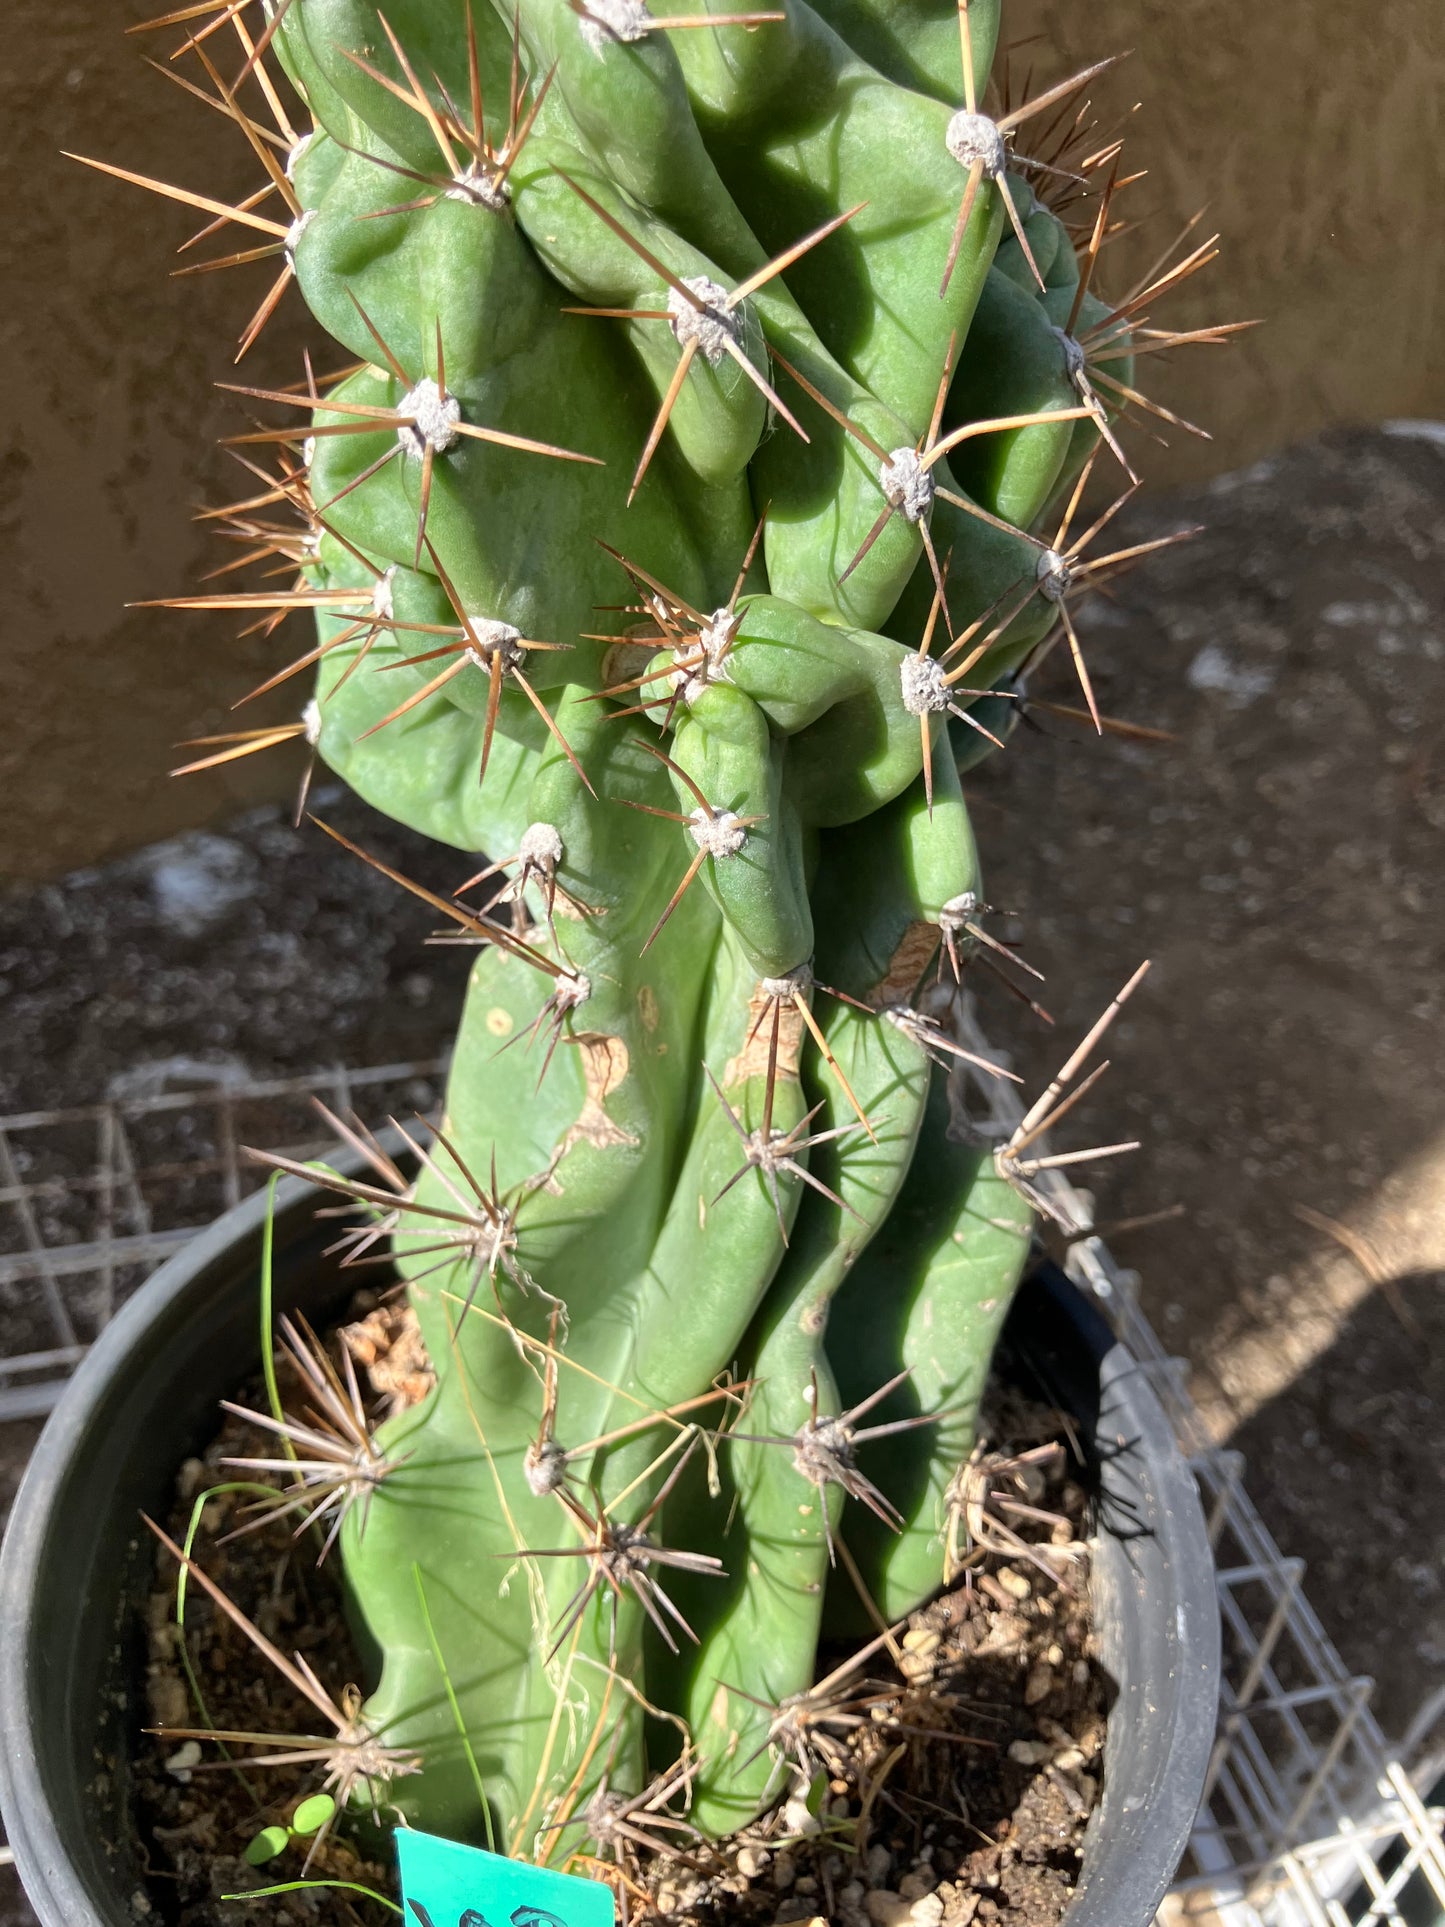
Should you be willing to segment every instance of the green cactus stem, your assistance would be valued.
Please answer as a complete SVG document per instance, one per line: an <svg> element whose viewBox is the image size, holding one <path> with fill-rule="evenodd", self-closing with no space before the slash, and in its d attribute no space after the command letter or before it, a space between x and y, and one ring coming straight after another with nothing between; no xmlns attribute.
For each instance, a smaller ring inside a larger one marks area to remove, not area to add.
<svg viewBox="0 0 1445 1927"><path fill-rule="evenodd" d="M1083 485L1121 454L1113 418L1134 407L1146 302L1199 265L1209 243L1112 307L1095 287L1118 179L1117 146L1089 146L1082 92L1099 68L989 108L996 0L773 0L752 12L688 0L666 18L626 0L270 0L259 22L221 0L185 14L208 86L265 166L264 194L236 207L144 182L254 232L321 321L345 365L294 388L237 387L269 421L234 439L261 484L229 528L297 566L295 588L184 597L185 606L313 615L316 639L262 686L315 675L303 721L207 741L199 769L300 734L364 799L460 853L454 897L406 886L475 956L441 1124L406 1175L377 1150L364 1180L325 1179L364 1210L353 1255L395 1254L437 1376L433 1393L322 1468L351 1598L381 1671L347 1731L411 1767L381 1793L411 1824L553 1862L608 1845L629 1803L683 1801L691 1827L724 1835L790 1789L786 1709L815 1682L819 1634L900 1618L944 1582L949 1488L971 1449L979 1395L1053 1161L1037 1144L1081 1058L997 1153L953 1140L948 1095L957 977L989 945L980 867L957 767L1007 738L1025 676L1062 637L1101 728L1071 608L1080 593L1156 543L1103 553ZM265 66L276 59L313 122L302 138ZM220 75L237 35L243 74Z"/></svg>

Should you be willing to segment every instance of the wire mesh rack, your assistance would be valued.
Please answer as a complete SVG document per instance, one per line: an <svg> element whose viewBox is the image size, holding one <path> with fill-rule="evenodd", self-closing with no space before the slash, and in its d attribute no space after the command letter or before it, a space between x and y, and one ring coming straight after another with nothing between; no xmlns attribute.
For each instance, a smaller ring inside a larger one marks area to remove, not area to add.
<svg viewBox="0 0 1445 1927"><path fill-rule="evenodd" d="M1304 1594L1304 1562L1283 1555L1243 1487L1244 1456L1213 1441L1189 1395L1189 1361L1167 1355L1139 1303L1139 1274L1122 1268L1092 1229L1092 1200L1057 1169L1039 1175L1069 1240L1064 1264L1076 1283L1093 1295L1153 1386L1195 1475L1215 1552L1224 1659L1218 1728L1206 1788L1185 1860L1160 1922L1218 1921L1221 1927L1434 1927L1445 1918L1445 1807L1427 1805L1421 1789L1445 1799L1430 1749L1435 1725L1445 1732L1445 1702L1436 1708L1430 1729L1411 1733L1410 1746L1391 1749L1369 1709L1372 1680L1350 1675ZM1023 1113L1013 1085L976 1071L960 1070L954 1112L961 1128L987 1140L1006 1140ZM967 1000L957 1017L965 1047L1001 1066L1008 1060L988 1043Z"/></svg>
<svg viewBox="0 0 1445 1927"><path fill-rule="evenodd" d="M0 1422L47 1413L94 1336L144 1278L200 1228L263 1183L267 1173L244 1157L246 1145L307 1159L334 1142L315 1106L318 1099L341 1117L355 1111L369 1119L428 1113L440 1101L445 1058L356 1069L338 1067L304 1076L256 1081L192 1060L167 1060L122 1079L94 1106L0 1116Z"/></svg>
<svg viewBox="0 0 1445 1927"><path fill-rule="evenodd" d="M1211 1440L1189 1396L1187 1362L1167 1355L1140 1307L1137 1275L1121 1268L1091 1228L1090 1200L1057 1169L1040 1175L1067 1233L1067 1270L1100 1304L1157 1392L1196 1475L1216 1553L1225 1663L1218 1731L1207 1788L1184 1865L1160 1919L1162 1927L1215 1919L1224 1927L1434 1927L1445 1918L1444 1810L1445 1768L1445 1703L1424 1707L1404 1745L1391 1749L1369 1709L1371 1681L1349 1675L1305 1596L1303 1563L1283 1556L1244 1490L1242 1456ZM246 1144L303 1158L321 1153L330 1140L313 1100L372 1122L431 1111L440 1100L444 1058L259 1081L182 1061L145 1068L89 1107L0 1117L0 1421L38 1417L50 1409L85 1350L125 1298L197 1229L257 1187L265 1174L244 1158ZM1008 1137L1022 1113L1011 1084L971 1071L956 1082L957 1127L996 1142ZM957 1015L966 1048L1000 1064L966 1000Z"/></svg>

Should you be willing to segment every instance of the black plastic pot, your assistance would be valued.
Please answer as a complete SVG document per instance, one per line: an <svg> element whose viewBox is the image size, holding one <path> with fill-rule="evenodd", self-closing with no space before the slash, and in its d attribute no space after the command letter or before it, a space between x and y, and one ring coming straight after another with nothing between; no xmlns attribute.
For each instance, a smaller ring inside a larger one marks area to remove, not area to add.
<svg viewBox="0 0 1445 1927"><path fill-rule="evenodd" d="M129 1797L129 1768L143 1716L144 1652L136 1602L147 1594L154 1555L138 1515L166 1508L180 1462L215 1434L217 1401L258 1368L257 1268L265 1199L258 1195L226 1215L171 1259L122 1310L80 1367L42 1434L18 1497L0 1557L0 1808L23 1884L44 1927L134 1927L147 1908ZM1042 1266L1021 1290L1005 1341L1043 1389L1068 1410L1099 1463L1101 1527L1094 1570L1102 1662L1119 1687L1109 1721L1102 1799L1087 1836L1083 1881L1067 1915L1067 1927L1147 1927L1180 1859L1201 1790L1215 1722L1219 1645L1212 1563L1195 1489L1153 1393L1106 1325L1057 1269ZM335 1227L313 1220L319 1192L290 1180L277 1192L275 1308L302 1308L319 1323L351 1289L322 1251Z"/></svg>

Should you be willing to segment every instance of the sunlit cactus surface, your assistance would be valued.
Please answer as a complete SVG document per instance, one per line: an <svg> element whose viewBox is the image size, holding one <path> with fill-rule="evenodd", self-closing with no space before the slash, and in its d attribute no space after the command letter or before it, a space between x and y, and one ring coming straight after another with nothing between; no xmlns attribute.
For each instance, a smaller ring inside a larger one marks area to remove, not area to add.
<svg viewBox="0 0 1445 1927"><path fill-rule="evenodd" d="M770 10L653 12L628 0L290 0L264 15L221 3L167 17L187 41L171 71L237 122L261 170L258 192L235 206L174 189L279 275L240 343L245 352L291 280L337 344L288 389L236 382L254 424L234 442L251 482L227 524L272 570L259 589L182 598L273 625L299 605L317 632L265 685L316 678L301 722L202 740L201 769L297 735L372 805L459 853L454 896L426 893L434 925L476 952L441 1125L398 1164L369 1142L359 1176L329 1180L365 1210L350 1255L396 1254L437 1380L433 1392L370 1433L329 1373L311 1366L317 1420L280 1425L305 1503L336 1530L348 1593L380 1670L338 1730L333 1783L372 1791L420 1826L559 1863L646 1824L724 1836L811 1778L798 1710L817 1676L820 1637L868 1637L943 1585L982 1386L1053 1165L1040 1134L1072 1095L1097 1028L1003 1145L950 1129L959 975L990 959L1032 1003L1030 979L993 933L958 770L1008 739L1044 655L1072 656L1083 726L1102 728L1071 609L1137 550L1111 553L1097 509L1135 482L1115 424L1141 407L1134 360L1177 339L1149 325L1149 303L1211 254L1206 242L1110 305L1096 290L1121 160L1090 117L1087 72L1024 83L997 63L994 0L779 0Z"/></svg>

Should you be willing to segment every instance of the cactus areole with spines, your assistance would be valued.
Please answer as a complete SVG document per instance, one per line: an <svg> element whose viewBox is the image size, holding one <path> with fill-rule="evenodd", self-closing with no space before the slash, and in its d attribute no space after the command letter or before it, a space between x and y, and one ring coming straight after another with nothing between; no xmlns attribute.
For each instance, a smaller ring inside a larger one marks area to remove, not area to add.
<svg viewBox="0 0 1445 1927"><path fill-rule="evenodd" d="M689 3L666 17L622 0L268 0L264 22L221 0L184 16L226 110L244 120L271 187L232 216L259 229L343 353L296 389L241 391L290 415L242 452L307 529L284 545L318 638L288 670L317 677L302 725L239 733L195 769L298 734L369 803L486 867L429 906L476 953L440 1127L406 1175L377 1153L378 1181L331 1180L365 1209L356 1254L394 1253L437 1375L433 1393L380 1427L357 1475L364 1506L329 1487L349 1596L381 1663L354 1729L376 1752L370 1791L416 1826L556 1863L607 1838L615 1814L671 1801L702 1834L726 1835L795 1788L785 1714L816 1681L819 1637L896 1621L942 1585L950 1515L995 1340L1029 1249L1045 1122L1077 1059L998 1153L949 1136L950 986L993 939L951 739L985 695L993 718L1070 620L1063 598L1113 557L1081 564L1069 536L1087 464L1115 449L1105 410L1132 396L1135 301L1110 310L1088 286L1108 215L1071 230L1060 213L1115 150L1026 152L1028 132L1081 122L1083 74L985 114L998 0L773 0L753 14ZM260 130L257 62L280 62L315 125L303 132L267 82L276 131ZM218 80L233 29L248 54L239 78Z"/></svg>

